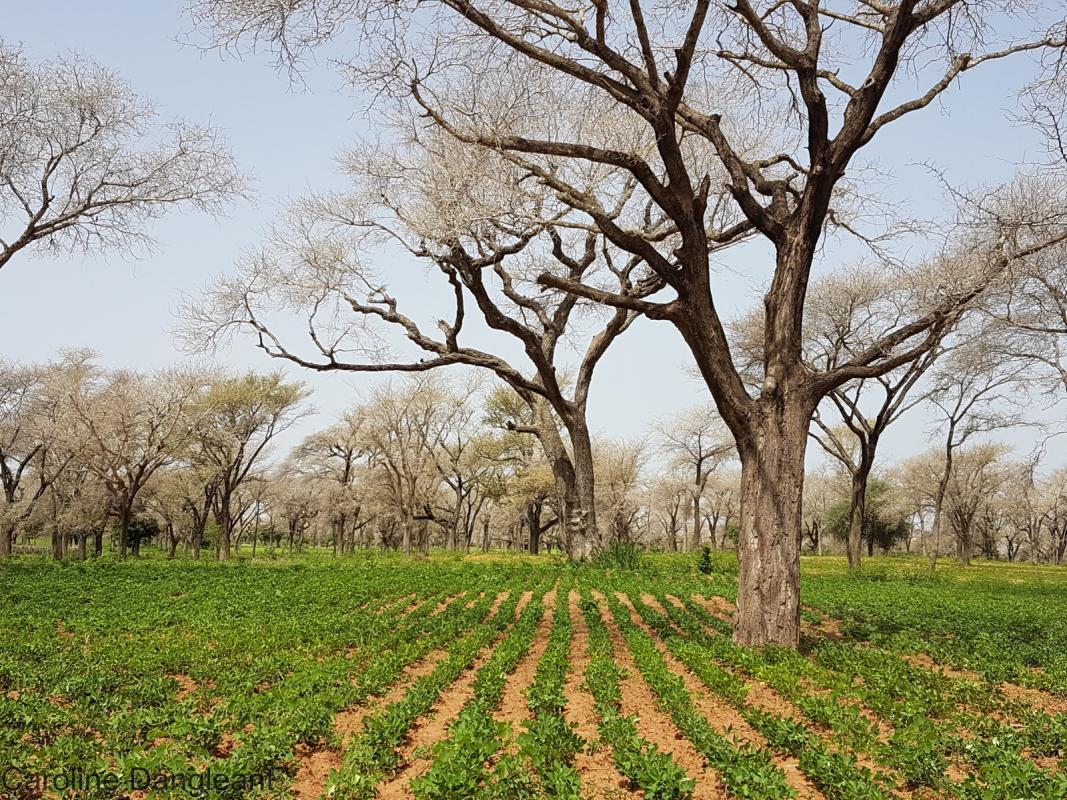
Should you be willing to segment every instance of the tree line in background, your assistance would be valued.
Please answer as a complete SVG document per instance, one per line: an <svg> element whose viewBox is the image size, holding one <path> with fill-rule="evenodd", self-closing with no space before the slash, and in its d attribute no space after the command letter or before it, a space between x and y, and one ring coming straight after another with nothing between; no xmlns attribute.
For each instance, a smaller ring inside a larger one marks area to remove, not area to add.
<svg viewBox="0 0 1067 800"><path fill-rule="evenodd" d="M424 554L432 548L582 553L578 532L568 526L548 455L528 428L530 410L510 387L425 375L382 386L332 424L308 436L279 461L273 447L276 437L309 412L307 390L277 374L236 374L192 368L145 374L101 369L87 353L72 353L51 364L4 365L0 373L0 461L5 500L0 510L0 553L39 551L47 540L54 558L100 556L107 541L122 558L150 541L169 556L202 557L206 549L223 561L240 550L330 548L335 556L370 547ZM884 465L869 473L858 534L865 551L921 553L932 559L951 552L965 565L972 557L1062 563L1067 549L1067 467L1038 478L1033 461L1020 461L1003 445L979 443L955 449L945 485L945 453L939 444L900 464ZM712 408L697 408L662 421L641 441L592 441L598 515L606 548L621 544L664 551L737 548L741 493L736 451L727 427ZM828 553L850 549L855 511L854 472L844 458L806 476L802 541L811 552ZM815 427L813 435L843 443L848 430Z"/></svg>

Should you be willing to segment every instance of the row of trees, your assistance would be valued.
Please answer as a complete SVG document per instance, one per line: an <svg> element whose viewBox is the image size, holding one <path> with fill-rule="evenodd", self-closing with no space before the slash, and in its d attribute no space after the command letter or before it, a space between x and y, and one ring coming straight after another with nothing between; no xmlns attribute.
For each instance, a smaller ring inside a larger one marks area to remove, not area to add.
<svg viewBox="0 0 1067 800"><path fill-rule="evenodd" d="M50 537L53 556L99 554L110 530L120 557L137 553L147 537L174 557L179 549L196 559L207 542L223 560L244 543L301 548L309 542L341 554L370 546L424 553L429 547L577 551L576 531L566 524L566 499L559 496L551 462L528 426L529 408L511 388L423 375L378 389L331 425L310 434L281 461L271 449L276 437L308 413L306 390L275 375L237 375L194 369L145 374L100 369L86 353L73 353L50 365L3 365L0 389L0 460L4 491L0 520L0 553ZM932 560L952 549L964 564L974 556L1062 563L1067 545L1067 470L1036 478L1034 463L1013 461L1007 448L984 443L955 448L945 484L945 455L941 446L870 476L858 536L868 550L922 552ZM642 441L596 440L591 444L598 514L606 546L622 542L671 551L736 547L740 531L741 480L729 431L713 409L701 407L663 421ZM854 475L844 459L806 477L802 532L811 551L821 553L854 546Z"/></svg>
<svg viewBox="0 0 1067 800"><path fill-rule="evenodd" d="M0 364L0 472L5 502L0 514L0 555L10 553L19 533L26 535L43 528L51 531L53 554L60 558L72 540L84 557L90 537L96 553L101 551L105 526L114 522L120 557L125 557L131 544L130 529L137 515L150 506L173 528L175 508L184 508L191 523L187 535L196 556L209 517L217 524L219 557L225 559L246 511L242 491L256 469L262 469L269 442L298 418L306 392L300 384L286 383L280 375L235 375L197 370L172 369L151 374L101 369L87 353L71 353L54 363L38 365ZM141 539L133 537L135 551Z"/></svg>

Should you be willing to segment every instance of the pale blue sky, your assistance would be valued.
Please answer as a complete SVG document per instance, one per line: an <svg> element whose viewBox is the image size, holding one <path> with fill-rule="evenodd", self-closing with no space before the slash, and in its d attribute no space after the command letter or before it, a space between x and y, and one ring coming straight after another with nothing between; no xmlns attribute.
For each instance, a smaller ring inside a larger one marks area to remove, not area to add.
<svg viewBox="0 0 1067 800"><path fill-rule="evenodd" d="M97 0L38 0L33 3L5 3L1 34L8 43L21 43L29 54L40 59L75 49L120 72L138 92L154 102L164 118L181 117L224 129L241 167L254 176L257 200L235 204L225 220L190 214L170 217L152 227L158 250L137 261L113 255L50 260L20 254L0 275L0 348L3 357L24 360L48 359L65 347L93 347L106 365L147 369L167 365L182 357L173 345L174 310L182 292L194 294L213 276L229 269L243 250L253 247L286 200L309 190L342 185L333 158L367 127L357 103L326 64L305 73L306 87L296 90L262 58L223 59L177 43L183 28L180 0ZM946 168L955 180L993 182L1011 173L1010 160L1038 155L1028 135L1005 119L1014 104L1013 91L1028 68L1024 62L1006 69L992 69L948 94L944 109L933 108L887 131L874 152L882 167L895 173L892 195L929 214L942 208L934 187L915 162L931 160ZM645 321L635 325L606 357L593 391L593 427L607 436L642 437L653 420L704 400L704 390L684 374L689 354L670 325ZM315 388L314 404L320 411L286 441L328 422L370 379L347 375L319 375L288 369ZM732 264L719 305L723 310L750 305L767 273L754 253ZM915 416L888 443L891 457L905 455L927 446L923 420ZM262 370L279 366L242 341L221 360ZM420 292L421 272L415 271L400 298Z"/></svg>

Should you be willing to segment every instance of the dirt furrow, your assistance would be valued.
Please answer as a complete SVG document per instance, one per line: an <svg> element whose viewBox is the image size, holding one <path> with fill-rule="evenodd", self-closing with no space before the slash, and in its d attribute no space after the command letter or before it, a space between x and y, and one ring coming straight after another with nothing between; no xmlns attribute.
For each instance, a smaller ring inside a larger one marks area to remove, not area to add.
<svg viewBox="0 0 1067 800"><path fill-rule="evenodd" d="M1001 692L1009 700L1021 701L1047 714L1052 715L1067 713L1067 698L1060 697L1040 689L1022 686L1006 682L999 685Z"/></svg>
<svg viewBox="0 0 1067 800"><path fill-rule="evenodd" d="M563 709L563 718L572 724L577 734L588 742L588 746L574 756L574 768L582 781L583 795L591 800L607 800L615 797L630 784L615 765L615 760L606 742L601 741L597 725L599 720L593 696L585 686L586 671L589 666L589 627L579 605L579 594L572 590L567 599L575 634L571 640L570 665L563 691L567 698L567 707ZM637 789L627 791L627 797L644 797L643 791Z"/></svg>
<svg viewBox="0 0 1067 800"><path fill-rule="evenodd" d="M521 732L523 722L531 718L525 694L527 689L533 684L539 664L548 646L555 615L557 596L556 589L552 588L544 597L544 612L538 624L529 652L522 658L505 686L500 704L493 716L496 721L507 723L516 737Z"/></svg>
<svg viewBox="0 0 1067 800"><path fill-rule="evenodd" d="M456 681L444 689L430 714L420 719L416 724L400 754L400 763L405 765L393 778L380 784L378 790L378 800L415 800L411 788L411 781L428 770L432 763L432 758L424 753L436 743L446 738L448 728L474 694L474 683L478 670L490 659L495 648L508 632L504 631L484 649L473 665L463 672ZM534 596L531 591L525 591L519 599L515 612L516 620ZM494 603L494 614L506 596L504 592Z"/></svg>
<svg viewBox="0 0 1067 800"><path fill-rule="evenodd" d="M724 785L716 772L709 768L704 757L676 726L670 716L659 709L656 696L641 674L620 629L612 616L605 597L599 591L593 590L592 594L597 603L614 647L616 662L628 673L620 682L622 698L622 714L637 717L637 729L641 736L674 759L696 783L693 800L725 800L728 796Z"/></svg>
<svg viewBox="0 0 1067 800"><path fill-rule="evenodd" d="M312 751L304 745L298 745L296 749L299 757L299 764L292 791L296 800L315 800L323 794L326 782L331 772L341 766L344 751L350 741L362 731L365 718L378 709L399 701L414 683L424 676L430 674L447 653L443 650L436 650L403 671L399 680L381 697L373 698L365 705L354 706L341 710L334 719L334 730L341 742L341 749L328 748Z"/></svg>
<svg viewBox="0 0 1067 800"><path fill-rule="evenodd" d="M462 591L441 600L431 613L431 616L436 616L444 612L452 603L461 599L467 595L467 591Z"/></svg>
<svg viewBox="0 0 1067 800"><path fill-rule="evenodd" d="M575 755L574 766L579 776L583 790L582 796L597 800L607 800L617 795L628 786L628 780L617 770L609 745L600 741L598 730L598 716L593 695L584 687L584 676L590 660L588 645L589 631L579 605L580 598L577 592L572 590L568 597L568 604L573 626L573 634L569 654L570 667L565 684L566 707L564 713L565 720L573 725L579 736L592 745ZM642 790L629 791L628 796L643 797Z"/></svg>
<svg viewBox="0 0 1067 800"><path fill-rule="evenodd" d="M724 700L712 694L705 685L691 670L675 657L654 630L643 621L626 594L617 591L616 598L629 610L631 619L636 624L650 637L672 672L681 677L697 708L715 730L740 742L763 748L767 747L766 739L748 723L738 710ZM785 774L790 785L800 797L815 800L823 800L824 796L801 770L795 757L775 754L776 762ZM800 721L803 716L781 697L781 702L787 705L789 709L768 705L763 709L785 715ZM646 594L640 599L659 613L666 616L666 611L654 596ZM748 698L752 700L754 691L760 691L751 684ZM760 696L758 700L770 699L766 696ZM771 691L769 687L761 684L763 689ZM753 704L763 707L761 702Z"/></svg>

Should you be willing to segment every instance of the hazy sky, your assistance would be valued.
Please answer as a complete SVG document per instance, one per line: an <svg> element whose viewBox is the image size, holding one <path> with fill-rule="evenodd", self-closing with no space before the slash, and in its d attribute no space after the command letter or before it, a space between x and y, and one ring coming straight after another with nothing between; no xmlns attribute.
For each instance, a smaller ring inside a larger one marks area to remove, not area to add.
<svg viewBox="0 0 1067 800"><path fill-rule="evenodd" d="M236 204L221 221L195 214L173 215L151 227L158 249L137 261L114 255L51 260L19 254L0 272L0 355L13 360L45 360L64 347L92 347L105 365L149 369L183 358L174 345L175 308L183 293L194 294L214 276L229 269L244 250L254 247L286 201L307 191L344 185L334 162L341 149L368 129L360 105L325 63L306 73L306 86L296 90L262 58L220 59L177 42L187 23L181 17L181 0L96 0L38 0L33 3L4 3L2 37L40 59L75 49L120 72L140 94L154 102L163 117L208 122L224 130L240 165L253 176L257 199ZM1011 173L1011 161L1038 155L1029 134L1007 120L1016 103L1012 94L1029 68L1024 63L982 72L947 94L943 108L931 108L884 132L873 157L893 176L886 193L925 213L937 214L943 208L936 189L918 162L935 161L960 183L993 183ZM670 325L640 320L608 354L598 372L591 403L593 428L605 435L638 439L655 419L706 400L705 390L686 375L688 351ZM290 367L287 371L312 385L317 413L285 442L322 425L354 400L370 377L311 374ZM761 251L751 250L722 273L720 308L727 314L752 304L768 272ZM918 413L886 441L887 456L898 457L927 447L927 420ZM426 300L424 272L405 264L389 265L404 274L397 295L417 312ZM281 366L242 341L220 359L263 370Z"/></svg>

